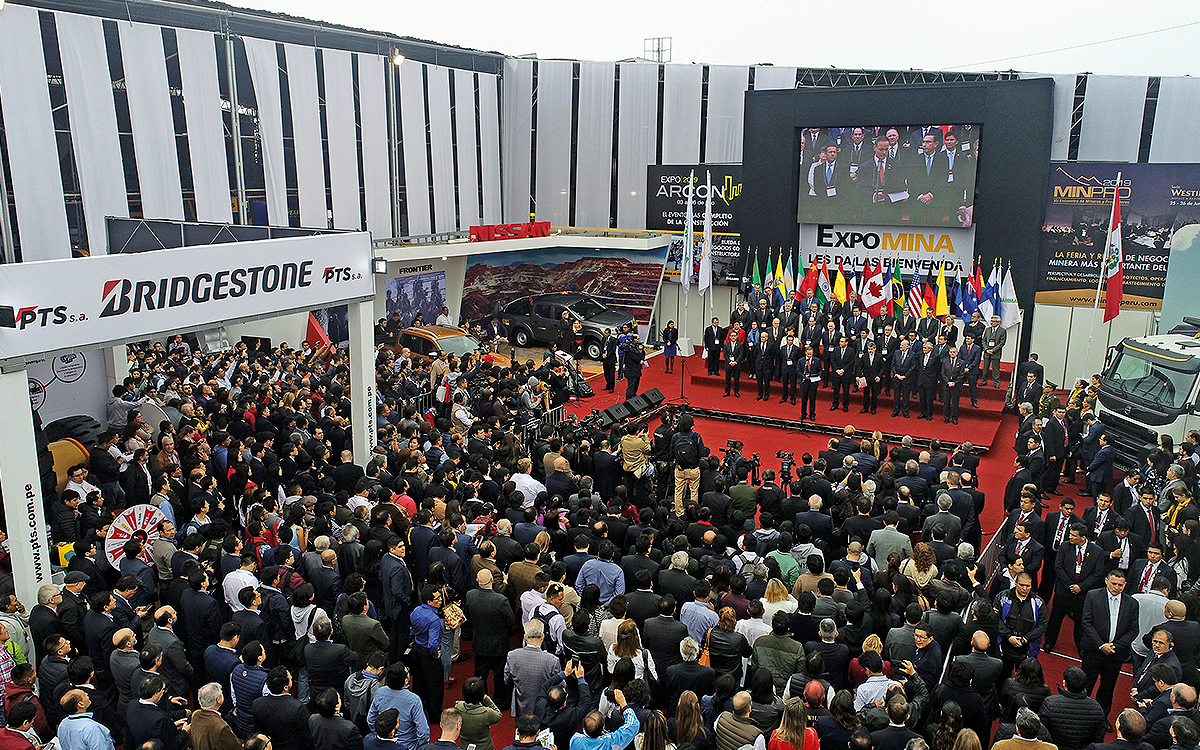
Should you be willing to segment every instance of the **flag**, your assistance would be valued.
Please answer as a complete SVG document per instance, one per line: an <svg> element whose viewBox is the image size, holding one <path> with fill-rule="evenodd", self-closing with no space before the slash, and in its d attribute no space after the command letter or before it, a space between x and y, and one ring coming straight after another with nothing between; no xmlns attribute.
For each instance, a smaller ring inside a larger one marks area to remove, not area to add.
<svg viewBox="0 0 1200 750"><path fill-rule="evenodd" d="M1121 176L1119 172L1116 179L1118 187L1115 191L1110 224L1101 275L1105 280L1106 288L1105 295L1105 309L1103 322L1107 323L1118 315L1123 297L1123 272L1122 231L1119 188Z"/></svg>
<svg viewBox="0 0 1200 750"><path fill-rule="evenodd" d="M861 285L862 293L860 298L863 309L873 316L879 315L887 300L885 296L885 286L881 268L877 265L872 267L869 261L864 261L863 281Z"/></svg>
<svg viewBox="0 0 1200 750"><path fill-rule="evenodd" d="M879 277L879 282L882 288L882 304L879 306L877 314L883 314L890 315L891 313L893 294L891 272L884 272L881 259L876 264L875 270Z"/></svg>
<svg viewBox="0 0 1200 750"><path fill-rule="evenodd" d="M711 172L706 174L707 191L706 195L702 245L698 283L699 292L702 296L712 285L712 197ZM689 216L691 211L691 201L689 200L688 206ZM689 262L688 272L690 278L691 265Z"/></svg>
<svg viewBox="0 0 1200 750"><path fill-rule="evenodd" d="M950 296L950 301L951 312L957 316L965 318L969 316L966 310L964 295L965 277L960 276L955 281L955 287L953 292Z"/></svg>
<svg viewBox="0 0 1200 750"><path fill-rule="evenodd" d="M773 299L774 291L774 275L771 260L771 250L769 247L768 251L767 262L765 267L766 273L761 291L769 299Z"/></svg>
<svg viewBox="0 0 1200 750"><path fill-rule="evenodd" d="M847 298L851 292L852 292L860 296L860 287L859 280L856 276L856 267L851 263L846 275L846 290Z"/></svg>
<svg viewBox="0 0 1200 750"><path fill-rule="evenodd" d="M685 295L690 292L691 279L694 262L693 258L695 242L693 220L693 199L695 191L695 169L691 173L689 184L690 188L683 191L686 202L685 225L684 229L683 250L680 263L680 284Z"/></svg>
<svg viewBox="0 0 1200 750"><path fill-rule="evenodd" d="M808 269L802 282L797 289L797 298L805 298L811 290L815 295L817 287L817 277L819 272L819 268L814 258Z"/></svg>
<svg viewBox="0 0 1200 750"><path fill-rule="evenodd" d="M329 346L331 341L327 333L314 314L310 312L305 336L305 340L313 346L314 350Z"/></svg>
<svg viewBox="0 0 1200 750"><path fill-rule="evenodd" d="M775 288L773 298L777 299L780 306L787 298L787 292L792 285L786 281L786 272L783 263L783 250L782 247L776 260L775 275Z"/></svg>
<svg viewBox="0 0 1200 750"><path fill-rule="evenodd" d="M962 300L966 316L969 317L978 311L978 301L972 280L970 276L960 281L962 289Z"/></svg>
<svg viewBox="0 0 1200 750"><path fill-rule="evenodd" d="M749 253L753 263L752 281L751 282L753 286L757 286L761 291L761 286L762 280L760 274L760 268L757 248L755 248Z"/></svg>
<svg viewBox="0 0 1200 750"><path fill-rule="evenodd" d="M894 263L892 269L890 292L892 303L892 315L899 318L905 307L905 290L902 277L898 263Z"/></svg>
<svg viewBox="0 0 1200 750"><path fill-rule="evenodd" d="M925 306L920 284L919 271L913 273L912 281L907 300L907 309L910 316L917 318L922 318Z"/></svg>
<svg viewBox="0 0 1200 750"><path fill-rule="evenodd" d="M843 270L842 263L839 259L837 275L833 287L833 292L838 302L845 302L847 298L847 281Z"/></svg>
<svg viewBox="0 0 1200 750"><path fill-rule="evenodd" d="M827 265L827 261L823 259L822 266L817 278L817 284L815 294L822 310L833 298L833 294L829 280L829 273Z"/></svg>
<svg viewBox="0 0 1200 750"><path fill-rule="evenodd" d="M936 296L936 304L935 315L940 318L950 313L947 296L947 285L944 264L939 267Z"/></svg>
<svg viewBox="0 0 1200 750"><path fill-rule="evenodd" d="M974 270L971 279L971 284L974 296L977 302L983 298L983 281L981 272L977 260L974 266Z"/></svg>
<svg viewBox="0 0 1200 750"><path fill-rule="evenodd" d="M925 308L933 309L936 316L937 298L937 292L936 283L933 277L932 271L930 271L924 288L924 307L922 310L922 315Z"/></svg>
<svg viewBox="0 0 1200 750"><path fill-rule="evenodd" d="M1013 281L1011 277L1011 265L1002 282L1000 288L1000 306L1001 324L1006 328L1020 323L1022 318L1022 311L1019 306Z"/></svg>
<svg viewBox="0 0 1200 750"><path fill-rule="evenodd" d="M984 280L981 270L977 267L976 270L976 278L973 282L978 296L978 308L982 318L986 321L990 321L991 316L999 314L999 310L990 298L988 282Z"/></svg>
<svg viewBox="0 0 1200 750"><path fill-rule="evenodd" d="M1001 311L1001 307L1000 294L999 290L1001 281L1001 268L998 259L989 278L985 291L985 294L991 306L992 314L1000 315Z"/></svg>

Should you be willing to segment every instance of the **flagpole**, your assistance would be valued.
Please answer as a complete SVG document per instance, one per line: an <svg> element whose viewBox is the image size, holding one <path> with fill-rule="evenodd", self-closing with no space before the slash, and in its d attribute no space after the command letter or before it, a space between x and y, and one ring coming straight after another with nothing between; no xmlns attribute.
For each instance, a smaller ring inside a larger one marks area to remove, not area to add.
<svg viewBox="0 0 1200 750"><path fill-rule="evenodd" d="M1095 318L1098 309L1101 290L1105 281L1105 264L1104 260L1107 254L1109 241L1113 230L1112 224L1113 212L1110 208L1109 230L1106 234L1104 250L1101 255L1098 270L1098 278L1095 298L1089 326L1088 344L1086 350L1084 368L1090 368L1090 357L1094 332ZM1119 202L1121 178L1122 173L1118 172L1116 180L1116 194L1114 200L1114 206ZM1119 226L1115 230L1120 231Z"/></svg>

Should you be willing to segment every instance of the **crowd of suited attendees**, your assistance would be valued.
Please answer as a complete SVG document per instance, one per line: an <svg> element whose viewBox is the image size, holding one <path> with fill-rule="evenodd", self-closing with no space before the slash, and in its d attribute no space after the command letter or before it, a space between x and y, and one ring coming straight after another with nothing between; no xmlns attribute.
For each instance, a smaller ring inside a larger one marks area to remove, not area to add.
<svg viewBox="0 0 1200 750"><path fill-rule="evenodd" d="M1046 461L1032 474L1040 437L1016 461L1014 506L1003 527L1000 571L980 565L982 495L974 447L862 439L851 425L815 457L805 453L781 485L767 468L757 484L736 440L722 461L705 446L690 416L666 414L659 424L541 426L526 437L522 418L503 423L495 414L499 400L517 414L540 407L518 394L538 381L530 370L451 361L475 388L428 416L387 395L378 405L380 440L360 457L346 441L344 361L286 351L195 354L174 348L134 351L136 370L109 404L110 427L49 512L55 542L74 544L63 585L42 585L35 602L0 601L0 675L5 723L0 750L21 750L55 740L62 750L168 750L449 749L667 750L975 750L980 747L1133 750L1193 749L1200 739L1196 664L1200 611L1191 538L1200 532L1191 498L1200 434L1190 433L1178 456L1166 441L1143 470L1102 489L1078 517L1071 498L1047 488ZM156 538L127 540L115 564L102 552L115 509L142 501L162 509ZM1047 685L1040 660L1070 616L1083 665L1066 668L1060 685ZM1131 661L1135 688L1105 745L1115 675ZM132 408L145 398L180 413L155 439ZM474 660L459 700L447 706L453 662ZM515 721L515 737L495 728L506 712ZM406 366L380 361L380 381ZM1027 416L1021 432L1045 429ZM1057 494L1059 510L1042 515Z"/></svg>

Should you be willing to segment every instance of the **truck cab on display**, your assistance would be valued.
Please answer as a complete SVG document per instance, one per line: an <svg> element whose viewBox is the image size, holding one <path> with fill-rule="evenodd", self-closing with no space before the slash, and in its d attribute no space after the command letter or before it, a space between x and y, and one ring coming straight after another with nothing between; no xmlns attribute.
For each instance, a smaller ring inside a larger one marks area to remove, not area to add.
<svg viewBox="0 0 1200 750"><path fill-rule="evenodd" d="M1116 466L1123 470L1142 465L1148 453L1157 447L1158 436L1165 432L1178 442L1189 430L1200 429L1200 338L1176 333L1163 335L1125 338L1110 351L1110 362L1102 374L1097 403L1100 422L1104 424L1109 443L1116 451ZM1184 318L1186 324L1200 326L1200 319Z"/></svg>

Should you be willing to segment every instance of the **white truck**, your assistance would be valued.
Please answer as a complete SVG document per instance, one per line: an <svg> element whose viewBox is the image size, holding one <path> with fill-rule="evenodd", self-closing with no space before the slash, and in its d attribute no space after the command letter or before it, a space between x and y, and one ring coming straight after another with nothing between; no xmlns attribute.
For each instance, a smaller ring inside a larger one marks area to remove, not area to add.
<svg viewBox="0 0 1200 750"><path fill-rule="evenodd" d="M1125 338L1111 350L1101 380L1098 401L1099 419L1103 422L1108 441L1116 450L1116 467L1125 470L1142 465L1149 451L1157 447L1158 435L1166 433L1179 443L1190 429L1200 429L1200 340L1196 335L1170 333L1161 335ZM1200 328L1200 319L1184 318L1186 325Z"/></svg>

